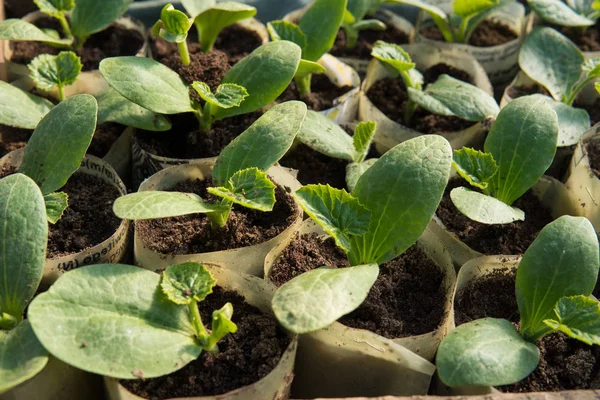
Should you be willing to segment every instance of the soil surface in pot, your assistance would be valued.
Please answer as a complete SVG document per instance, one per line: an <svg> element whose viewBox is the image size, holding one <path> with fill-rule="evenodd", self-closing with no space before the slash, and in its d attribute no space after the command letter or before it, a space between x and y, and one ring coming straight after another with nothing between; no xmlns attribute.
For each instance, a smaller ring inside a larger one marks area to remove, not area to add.
<svg viewBox="0 0 600 400"><path fill-rule="evenodd" d="M163 377L138 380L120 380L121 384L131 392L143 398L154 400L200 396L212 396L222 394L254 383L266 376L275 368L290 342L289 337L279 326L274 317L262 313L255 307L245 302L242 296L232 291L226 291L216 286L211 294L197 305L203 321L211 321L213 311L219 309L227 302L232 303L234 309L232 320L238 327L237 333L227 335L218 343L219 353L215 355L208 352L202 352L198 358L179 370Z"/></svg>
<svg viewBox="0 0 600 400"><path fill-rule="evenodd" d="M396 338L423 334L434 330L443 322L446 296L444 285L444 273L416 246L412 246L402 255L380 266L380 274L365 300L358 309L340 318L339 322L351 327L368 330L388 338ZM284 250L274 265L269 278L278 286L298 275L320 266L349 267L346 255L336 245L331 237L323 241L315 234L298 236Z"/></svg>
<svg viewBox="0 0 600 400"><path fill-rule="evenodd" d="M537 236L543 227L553 221L550 211L542 205L531 190L527 192L513 203L513 207L516 207L524 211L526 216L525 220L506 224L492 225L482 224L471 220L458 211L450 198L451 189L461 186L470 188L468 182L455 178L450 180L437 210L436 214L450 232L455 234L458 239L474 250L487 255L497 255L501 254L516 255L523 254Z"/></svg>
<svg viewBox="0 0 600 400"><path fill-rule="evenodd" d="M590 346L576 340L572 339L561 333L552 333L542 338L537 344L540 350L540 363L534 372L520 382L510 385L496 387L502 392L531 392L554 391L581 389L600 389L600 346ZM457 317L457 325L476 319L486 317L505 318L512 322L518 330L519 316L515 293L515 286L516 268L511 272L496 270L489 276L485 276L474 281L457 293L455 304L455 312L461 321Z"/></svg>
<svg viewBox="0 0 600 400"><path fill-rule="evenodd" d="M591 140L586 144L586 149L590 163L590 166L595 175L600 178L600 140Z"/></svg>
<svg viewBox="0 0 600 400"><path fill-rule="evenodd" d="M341 96L353 89L352 86L337 87L325 74L313 74L311 84L311 93L303 97L299 95L295 82L292 80L290 84L277 100L279 102L283 102L293 100L300 100L304 101L309 109L316 111L326 110L335 106L334 101Z"/></svg>
<svg viewBox="0 0 600 400"><path fill-rule="evenodd" d="M135 227L146 246L155 251L165 254L192 254L226 250L249 246L262 243L273 238L282 232L294 222L298 215L297 209L294 201L286 188L277 185L275 192L276 202L272 212L263 212L234 205L225 227L216 231L211 227L209 219L203 214L195 214L176 217L137 221ZM179 182L169 190L197 194L209 202L213 203L221 199L208 193L207 188L213 186L212 180L197 180Z"/></svg>
<svg viewBox="0 0 600 400"><path fill-rule="evenodd" d="M227 56L229 64L233 65L257 48L262 44L262 40L259 34L238 24L234 24L223 29L218 36L213 48L224 52ZM153 37L149 30L148 32L152 54L157 61L162 62L164 58L174 53L178 53L177 44L168 42L160 37ZM193 27L189 32L187 41L190 51L193 46L195 52L201 51L198 42L197 30Z"/></svg>
<svg viewBox="0 0 600 400"><path fill-rule="evenodd" d="M393 26L387 24L387 29L383 31L371 30L361 30L359 34L355 48L347 48L346 34L343 28L339 28L333 47L329 53L337 57L349 57L370 60L373 45L376 41L381 40L390 43L401 44L405 44L409 43L409 35Z"/></svg>
<svg viewBox="0 0 600 400"><path fill-rule="evenodd" d="M170 131L160 132L137 130L134 135L135 141L140 147L149 153L164 157L187 159L212 157L217 156L229 143L243 132L262 115L260 111L227 118L213 123L210 131L198 130L198 120L190 113L169 116L173 126Z"/></svg>
<svg viewBox="0 0 600 400"><path fill-rule="evenodd" d="M82 71L89 71L98 69L99 64L104 58L120 56L132 56L137 54L143 46L144 42L144 37L140 32L134 29L128 29L117 24L113 24L105 30L92 35L85 41L84 46L76 51L80 57L83 65ZM10 43L13 54L10 61L22 64L28 64L32 59L41 54L57 54L62 50L40 42L20 41L13 41ZM59 21L48 16L44 16L33 24L44 29L53 29L62 34L62 30Z"/></svg>
<svg viewBox="0 0 600 400"><path fill-rule="evenodd" d="M490 47L504 44L518 38L518 35L509 27L501 22L490 20L485 20L475 29L470 39L468 44L478 47ZM443 35L436 25L420 28L420 34L429 39L439 41L444 41Z"/></svg>

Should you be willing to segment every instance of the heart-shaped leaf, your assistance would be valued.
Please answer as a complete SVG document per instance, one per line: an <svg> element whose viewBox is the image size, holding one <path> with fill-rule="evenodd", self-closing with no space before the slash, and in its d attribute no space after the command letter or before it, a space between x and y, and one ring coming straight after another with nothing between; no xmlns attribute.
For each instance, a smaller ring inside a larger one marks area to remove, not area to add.
<svg viewBox="0 0 600 400"><path fill-rule="evenodd" d="M74 52L68 51L64 51L56 55L42 54L33 59L29 65L30 75L37 87L43 90L50 91L57 87L61 88L65 86L73 84L77 79L81 71L82 67L80 59Z"/></svg>
<svg viewBox="0 0 600 400"><path fill-rule="evenodd" d="M416 67L416 64L412 60L409 54L398 45L381 41L377 41L373 47L371 55L382 63L389 65L399 72L407 71Z"/></svg>
<svg viewBox="0 0 600 400"><path fill-rule="evenodd" d="M554 310L556 315L556 319L552 319L544 320L544 323L554 330L560 331L566 334L570 337L578 340L590 345L600 345L600 304L597 300L584 296L572 296L570 297L564 297L559 300Z"/></svg>
<svg viewBox="0 0 600 400"><path fill-rule="evenodd" d="M214 106L226 109L239 106L248 95L246 89L236 84L223 84L218 86L214 94L212 92L210 88L206 83L200 82L194 82L192 86L202 99Z"/></svg>
<svg viewBox="0 0 600 400"><path fill-rule="evenodd" d="M62 216L65 210L68 206L68 195L63 192L54 192L44 196L44 202L45 200L47 219L49 223L55 224Z"/></svg>
<svg viewBox="0 0 600 400"><path fill-rule="evenodd" d="M275 203L275 189L276 185L270 181L266 174L257 168L246 168L246 169L238 171L230 178L226 187L208 188L208 192L212 194L223 198L233 203L241 205L247 208L254 209L265 212L272 210Z"/></svg>
<svg viewBox="0 0 600 400"><path fill-rule="evenodd" d="M463 147L462 149L453 151L453 166L461 177L472 185L481 189L486 189L491 178L497 173L498 169L496 162L491 154L470 148Z"/></svg>
<svg viewBox="0 0 600 400"><path fill-rule="evenodd" d="M188 262L174 265L167 267L162 276L160 285L163 291L172 302L184 305L189 304L193 301L201 302L211 293L216 281L212 275L202 264L194 262Z"/></svg>
<svg viewBox="0 0 600 400"><path fill-rule="evenodd" d="M154 26L151 33L156 36L157 35L170 42L180 43L186 40L189 30L192 25L192 22L185 13L175 9L172 4L166 4L161 11L160 19Z"/></svg>

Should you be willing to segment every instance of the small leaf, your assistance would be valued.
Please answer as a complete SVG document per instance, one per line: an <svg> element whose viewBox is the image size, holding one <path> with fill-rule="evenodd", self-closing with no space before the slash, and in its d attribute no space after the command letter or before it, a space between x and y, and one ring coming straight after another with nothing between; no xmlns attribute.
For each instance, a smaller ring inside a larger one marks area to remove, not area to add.
<svg viewBox="0 0 600 400"><path fill-rule="evenodd" d="M353 162L346 165L346 176L345 180L349 191L352 192L361 176L379 159L373 158L364 161L360 163Z"/></svg>
<svg viewBox="0 0 600 400"><path fill-rule="evenodd" d="M549 23L561 26L565 26L582 27L594 25L595 21L577 13L577 12L569 7L561 0L528 0L528 4L540 18Z"/></svg>
<svg viewBox="0 0 600 400"><path fill-rule="evenodd" d="M307 42L306 37L299 27L299 26L291 22L286 21L282 20L270 21L272 22L267 23L267 29L272 41L281 40L286 40L295 43L302 49L306 48Z"/></svg>
<svg viewBox="0 0 600 400"><path fill-rule="evenodd" d="M28 66L31 74L31 77L38 88L48 91L52 90L58 86L62 87L73 84L77 79L82 67L80 59L74 52L68 51L61 51L58 55L42 54L33 59Z"/></svg>
<svg viewBox="0 0 600 400"><path fill-rule="evenodd" d="M338 30L341 25L346 9L347 0L315 0L310 7L302 17L299 23L299 27L306 37L307 43L302 52L302 58L311 61L316 61L331 49L334 43Z"/></svg>
<svg viewBox="0 0 600 400"><path fill-rule="evenodd" d="M159 191L146 191L129 194L116 199L113 206L113 212L120 218L130 220L137 220L163 218L198 213L224 212L228 207L206 203L200 196L190 193L171 192Z"/></svg>
<svg viewBox="0 0 600 400"><path fill-rule="evenodd" d="M485 224L505 224L525 220L525 215L523 211L517 208L509 206L503 202L492 197L469 189L464 187L458 187L451 191L450 196L453 203L460 212L471 220Z"/></svg>
<svg viewBox="0 0 600 400"><path fill-rule="evenodd" d="M300 63L296 72L295 77L297 78L301 78L311 74L317 73L317 74L325 72L325 68L318 63L306 60L300 60Z"/></svg>
<svg viewBox="0 0 600 400"><path fill-rule="evenodd" d="M75 4L75 0L34 0L34 2L40 11L55 18L61 16L65 13L70 11L74 8Z"/></svg>
<svg viewBox="0 0 600 400"><path fill-rule="evenodd" d="M490 7L498 3L498 0L455 0L453 3L453 13L463 18L467 18L480 13Z"/></svg>
<svg viewBox="0 0 600 400"><path fill-rule="evenodd" d="M204 100L212 105L226 109L239 106L248 95L246 89L241 86L234 84L223 84L219 85L214 95L209 86L205 83L196 81L191 85L200 96Z"/></svg>
<svg viewBox="0 0 600 400"><path fill-rule="evenodd" d="M265 173L256 168L248 168L237 172L229 179L227 187L208 188L208 192L212 194L248 208L265 212L272 211L275 201L275 184L271 182Z"/></svg>
<svg viewBox="0 0 600 400"><path fill-rule="evenodd" d="M503 319L485 318L460 325L449 333L439 346L436 358L436 364L439 376L443 383L451 387L470 386L494 386L511 384L522 380L535 370L539 362L539 350L535 345L524 340L509 321Z"/></svg>
<svg viewBox="0 0 600 400"><path fill-rule="evenodd" d="M71 14L71 26L73 34L79 38L84 38L89 36L94 33L101 31L108 27L120 17L124 15L128 8L131 0L75 0L76 4Z"/></svg>
<svg viewBox="0 0 600 400"><path fill-rule="evenodd" d="M342 316L351 312L360 306L367 296L370 289L377 279L380 270L377 264L372 263L353 267L334 269L320 268L304 273L285 283L276 292L272 300L272 306L276 317L283 327L290 331L300 334L312 332L327 327Z"/></svg>
<svg viewBox="0 0 600 400"><path fill-rule="evenodd" d="M336 189L328 185L319 185L307 185L298 190L294 195L295 198L309 217L316 221L321 227L335 239L337 245L347 252L350 250L350 236L361 236L368 231L371 218L371 213L357 199L353 197L344 190Z"/></svg>
<svg viewBox="0 0 600 400"><path fill-rule="evenodd" d="M462 149L453 151L453 166L461 177L463 178L472 185L481 189L486 189L490 180L497 172L498 168L492 155L470 148L463 147Z"/></svg>
<svg viewBox="0 0 600 400"><path fill-rule="evenodd" d="M232 304L228 302L221 309L213 311L212 318L211 332L208 341L208 346L209 348L220 341L225 336L228 334L237 332L237 325L231 321L233 313L233 308Z"/></svg>
<svg viewBox="0 0 600 400"><path fill-rule="evenodd" d="M399 72L413 69L417 66L411 59L410 55L399 46L398 45L381 41L377 41L374 45L371 55L381 62L389 65Z"/></svg>
<svg viewBox="0 0 600 400"><path fill-rule="evenodd" d="M194 300L198 302L202 301L211 293L216 281L212 275L202 264L195 262L187 262L168 266L162 275L161 282L162 290L172 302L183 305L189 304Z"/></svg>
<svg viewBox="0 0 600 400"><path fill-rule="evenodd" d="M27 129L35 129L41 119L51 110L54 105L49 101L43 98L28 93L4 81L0 81L0 124Z"/></svg>
<svg viewBox="0 0 600 400"><path fill-rule="evenodd" d="M353 144L354 148L358 154L354 161L360 163L364 160L369 150L371 143L376 131L376 123L372 121L364 121L359 123L356 127L354 131L353 140Z"/></svg>
<svg viewBox="0 0 600 400"><path fill-rule="evenodd" d="M199 40L201 47L204 51L210 51L218 35L224 28L233 24L238 21L253 17L257 12L256 8L245 4L229 1L217 3L206 9L196 16L194 22L198 30Z"/></svg>
<svg viewBox="0 0 600 400"><path fill-rule="evenodd" d="M325 115L319 112L308 110L306 117L297 136L297 140L314 150L320 153L330 157L351 161L358 157L355 151L352 138L333 120Z"/></svg>
<svg viewBox="0 0 600 400"><path fill-rule="evenodd" d="M63 46L69 46L73 41L73 39L61 39L54 35L49 34L32 24L21 19L7 19L7 20L0 22L0 39L15 41L38 41Z"/></svg>
<svg viewBox="0 0 600 400"><path fill-rule="evenodd" d="M185 13L175 9L171 3L165 5L161 11L159 23L161 25L154 25L159 27L159 31L158 34L164 39L170 42L180 43L186 40L188 32L192 25L192 22ZM156 34L155 30L153 30L153 34Z"/></svg>
<svg viewBox="0 0 600 400"><path fill-rule="evenodd" d="M554 309L557 319L552 319L544 320L544 323L554 330L562 332L572 338L583 342L589 345L600 345L600 304L598 301L588 297L579 295L581 296L562 297L558 302Z"/></svg>
<svg viewBox="0 0 600 400"><path fill-rule="evenodd" d="M596 78L600 76L600 58L593 58L591 59L587 59L582 66L582 70L586 73L588 78Z"/></svg>
<svg viewBox="0 0 600 400"><path fill-rule="evenodd" d="M62 216L64 212L68 206L68 195L63 192L54 192L44 196L44 200L46 205L46 214L48 222L55 224Z"/></svg>
<svg viewBox="0 0 600 400"><path fill-rule="evenodd" d="M151 131L165 131L170 130L172 126L170 121L164 116L155 113L138 105L119 94L116 90L110 88L96 96L98 104L98 125L108 122L115 122L123 125Z"/></svg>

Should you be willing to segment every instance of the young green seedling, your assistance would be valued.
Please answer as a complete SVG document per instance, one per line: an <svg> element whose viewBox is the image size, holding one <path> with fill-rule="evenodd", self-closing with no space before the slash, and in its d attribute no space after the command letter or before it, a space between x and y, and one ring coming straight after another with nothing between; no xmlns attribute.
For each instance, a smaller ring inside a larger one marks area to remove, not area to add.
<svg viewBox="0 0 600 400"><path fill-rule="evenodd" d="M356 309L365 299L379 272L378 264L382 264L402 254L417 241L430 221L441 199L451 168L451 147L446 139L435 135L425 135L401 143L383 155L359 178L352 193L325 185L307 185L296 192L295 197L306 213L324 229L346 253L352 267L336 269L319 268L303 274L280 286L273 299L273 309L277 318L286 329L298 333L306 333L326 327L342 316ZM323 304L324 299L330 299L330 303Z"/></svg>
<svg viewBox="0 0 600 400"><path fill-rule="evenodd" d="M74 52L68 51L61 51L58 55L42 54L33 59L28 66L30 71L30 75L37 88L46 91L51 91L58 88L59 98L60 101L65 100L64 87L72 84L76 81L82 68L81 60Z"/></svg>
<svg viewBox="0 0 600 400"><path fill-rule="evenodd" d="M41 12L55 18L60 22L64 37L61 38L59 32L51 29L40 29L33 24L20 19L8 19L0 23L0 39L20 41L35 41L44 42L55 47L77 49L83 46L88 37L107 28L127 11L130 0L34 0Z"/></svg>
<svg viewBox="0 0 600 400"><path fill-rule="evenodd" d="M144 108L160 114L174 114L192 112L197 118L201 129L209 131L213 122L228 117L253 112L271 103L285 90L297 70L300 59L300 49L293 42L281 41L266 44L258 48L228 71L221 83L213 93L208 85L202 82L193 82L191 86L206 103L202 105L192 99L189 94L190 87L184 83L178 74L157 61L139 57L118 57L105 59L100 64L100 71L111 87L124 97Z"/></svg>
<svg viewBox="0 0 600 400"><path fill-rule="evenodd" d="M508 320L491 318L480 319L462 325L450 332L438 349L436 361L439 376L446 385L453 387L461 386L504 385L515 383L527 377L538 366L540 353L535 343L545 335L558 331L589 345L600 345L600 303L590 296L597 279L599 268L598 239L590 222L582 217L563 216L546 226L525 253L518 267L516 281L516 297L521 318L519 332Z"/></svg>
<svg viewBox="0 0 600 400"><path fill-rule="evenodd" d="M399 76L407 89L409 98L404 110L404 124L409 126L415 110L419 106L434 114L445 116L455 116L462 119L475 122L480 121L489 116L495 117L499 113L499 108L493 97L477 87L446 75L441 75L436 82L429 84L423 91L423 75L416 69L416 65L411 59L410 55L399 46L381 41L376 41L372 51L372 56L381 62L388 71L395 76Z"/></svg>
<svg viewBox="0 0 600 400"><path fill-rule="evenodd" d="M215 230L225 226L233 204L265 212L271 211L275 203L275 186L266 175L266 171L278 161L289 149L306 115L306 104L296 101L278 104L262 116L244 132L230 143L221 153L217 160L212 173L212 179L215 186L207 189L209 193L221 199L217 202L209 203L197 195L188 193L157 191L138 192L121 197L116 200L113 208L116 215L123 219L136 220L162 218L205 212Z"/></svg>
<svg viewBox="0 0 600 400"><path fill-rule="evenodd" d="M102 264L79 268L62 275L49 290L36 298L29 307L28 317L35 333L45 348L56 357L80 369L101 375L124 379L151 378L166 375L180 369L200 356L203 351L218 353L218 342L228 334L237 332L237 325L232 321L233 309L231 303L227 303L220 309L213 311L210 331L203 325L197 305L210 294L216 282L211 273L200 263L189 262L170 266L161 275L133 266L117 264ZM107 338L125 338L128 340L107 340Z"/></svg>
<svg viewBox="0 0 600 400"><path fill-rule="evenodd" d="M487 224L503 224L525 219L525 215L521 210L510 205L535 185L553 161L556 152L558 132L558 118L552 107L540 96L526 96L514 100L501 110L484 143L484 152L467 148L454 151L453 165L460 176L483 193L462 187L454 188L450 194L451 200L460 212L472 220Z"/></svg>
<svg viewBox="0 0 600 400"><path fill-rule="evenodd" d="M346 48L355 48L360 31L365 30L385 31L387 28L383 22L376 19L364 19L367 15L375 13L379 7L385 0L348 0L346 11L342 24L346 38Z"/></svg>
<svg viewBox="0 0 600 400"><path fill-rule="evenodd" d="M594 25L600 15L600 0L567 0L563 2L562 0L528 0L528 4L537 15L546 22L560 26L577 27L583 30Z"/></svg>
<svg viewBox="0 0 600 400"><path fill-rule="evenodd" d="M302 49L302 59L294 78L298 91L301 97L311 93L311 79L313 73L324 73L324 68L316 62L332 48L338 31L346 14L346 8L347 0L316 0L301 18L298 25L288 21L281 20L271 21L266 25L272 40L287 40L295 43Z"/></svg>
<svg viewBox="0 0 600 400"><path fill-rule="evenodd" d="M43 195L36 183L23 174L14 174L0 180L0 219L3 225L3 233L0 239L0 275L4 277L0 280L0 355L0 395L34 376L43 369L48 360L47 352L38 341L28 321L23 319L23 314L27 305L35 294L41 280L45 264L48 229Z"/></svg>

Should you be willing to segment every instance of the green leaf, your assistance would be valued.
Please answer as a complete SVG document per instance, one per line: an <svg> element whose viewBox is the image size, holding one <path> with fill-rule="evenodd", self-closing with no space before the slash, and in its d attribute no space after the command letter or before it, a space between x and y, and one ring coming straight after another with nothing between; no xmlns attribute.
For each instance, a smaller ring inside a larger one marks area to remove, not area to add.
<svg viewBox="0 0 600 400"><path fill-rule="evenodd" d="M566 3L578 13L582 15L587 15L593 13L596 6L600 5L598 0L566 0Z"/></svg>
<svg viewBox="0 0 600 400"><path fill-rule="evenodd" d="M168 300L159 287L160 276L153 272L132 266L117 264L100 264L75 269L61 276L48 291L37 296L29 307L28 318L40 342L54 356L79 369L101 375L123 379L148 378L162 376L179 369L198 357L202 349L196 344L194 330L189 321L187 307L176 304Z"/></svg>
<svg viewBox="0 0 600 400"><path fill-rule="evenodd" d="M600 345L600 304L598 301L588 297L579 295L579 296L564 297L559 300L554 309L557 319L550 319L544 320L544 323L554 330L563 332L572 338L583 342L589 345Z"/></svg>
<svg viewBox="0 0 600 400"><path fill-rule="evenodd" d="M194 300L198 302L202 301L211 293L216 281L212 275L202 264L195 262L187 262L168 266L162 275L161 284L162 290L173 303L184 305L189 304Z"/></svg>
<svg viewBox="0 0 600 400"><path fill-rule="evenodd" d="M126 12L131 0L105 0L101 1L93 0L76 0L76 4L71 14L71 26L73 34L79 38L84 38L89 36L94 33L101 31L108 27Z"/></svg>
<svg viewBox="0 0 600 400"><path fill-rule="evenodd" d="M386 0L386 3L397 4L401 4L414 6L419 8L429 14L436 25L440 30L444 37L447 42L453 42L453 34L450 26L448 21L449 17L442 9L434 5L429 4L425 1L417 0Z"/></svg>
<svg viewBox="0 0 600 400"><path fill-rule="evenodd" d="M68 51L61 51L58 55L42 54L33 59L28 66L32 78L36 86L43 90L50 91L57 87L62 87L73 84L77 79L82 67L80 59L74 52Z"/></svg>
<svg viewBox="0 0 600 400"><path fill-rule="evenodd" d="M498 3L498 0L454 0L453 4L453 13L463 18L467 18L473 16L482 12L489 8Z"/></svg>
<svg viewBox="0 0 600 400"><path fill-rule="evenodd" d="M409 87L408 90L410 99L422 107L435 114L449 116L456 116L464 120L473 121L480 121L489 116L496 116L500 110L494 98L481 89L475 86L464 82L444 74L436 82L429 84L423 92L419 90Z"/></svg>
<svg viewBox="0 0 600 400"><path fill-rule="evenodd" d="M342 189L335 189L328 185L307 185L295 192L294 197L309 217L315 221L329 234L334 238L337 245L347 252L349 251L351 246L350 239L353 236L360 236L368 231L371 218L371 212L366 208L355 198Z"/></svg>
<svg viewBox="0 0 600 400"><path fill-rule="evenodd" d="M175 9L171 3L165 5L161 11L160 19L155 27L159 27L158 33L162 38L170 42L180 43L186 40L188 32L192 25L192 22L185 13ZM153 34L157 33L155 28L153 30Z"/></svg>
<svg viewBox="0 0 600 400"><path fill-rule="evenodd" d="M551 330L543 321L554 317L554 308L561 297L579 295L588 296L592 291L598 276L599 266L598 240L590 221L582 217L562 216L545 227L526 251L519 265L516 281L516 295L521 319L520 330L525 338L533 342Z"/></svg>
<svg viewBox="0 0 600 400"><path fill-rule="evenodd" d="M295 75L295 78L301 78L314 73L325 73L325 68L319 64L315 62L304 60L300 60L298 68Z"/></svg>
<svg viewBox="0 0 600 400"><path fill-rule="evenodd" d="M4 81L0 81L0 124L27 129L35 129L41 119L52 109L53 105L51 102L45 99L28 93Z"/></svg>
<svg viewBox="0 0 600 400"><path fill-rule="evenodd" d="M55 224L62 216L64 212L68 206L68 195L63 192L54 192L44 196L45 205L46 209L46 214L48 222Z"/></svg>
<svg viewBox="0 0 600 400"><path fill-rule="evenodd" d="M313 150L330 157L352 161L357 157L353 144L352 138L332 119L319 112L309 110L296 139Z"/></svg>
<svg viewBox="0 0 600 400"><path fill-rule="evenodd" d="M210 51L217 37L221 30L241 20L253 17L257 12L256 8L245 4L230 1L226 1L215 4L197 15L194 22L198 30L200 46L205 51Z"/></svg>
<svg viewBox="0 0 600 400"><path fill-rule="evenodd" d="M315 0L300 20L299 27L306 37L307 44L302 53L302 58L311 61L316 61L331 49L334 43L338 30L341 25L346 8L347 0Z"/></svg>
<svg viewBox="0 0 600 400"><path fill-rule="evenodd" d="M326 327L344 315L351 312L360 306L367 296L370 289L375 282L379 273L379 268L376 263L340 269L320 268L304 273L285 283L276 292L272 300L272 306L276 317L284 328L298 334L313 332Z"/></svg>
<svg viewBox="0 0 600 400"><path fill-rule="evenodd" d="M53 35L50 35L34 25L21 19L7 19L7 20L0 22L0 39L15 41L38 41L56 45L67 46L72 43L72 39L61 39Z"/></svg>
<svg viewBox="0 0 600 400"><path fill-rule="evenodd" d="M374 262L381 264L392 259L401 254L417 241L430 221L441 199L449 178L452 158L452 150L447 140L438 135L423 135L399 144L382 156L362 175L352 193L372 214L370 229L365 235L351 238L351 250L348 255L352 265Z"/></svg>
<svg viewBox="0 0 600 400"><path fill-rule="evenodd" d="M128 56L126 57L115 57L102 60L99 67L101 73L109 84L113 88L123 96L138 105L159 114L176 114L194 111L189 96L188 88L177 73L157 61L142 57Z"/></svg>
<svg viewBox="0 0 600 400"><path fill-rule="evenodd" d="M398 45L381 41L377 41L374 45L371 55L383 63L389 65L399 72L407 71L415 68L416 64L411 59L410 55L399 46Z"/></svg>
<svg viewBox="0 0 600 400"><path fill-rule="evenodd" d="M587 77L591 79L600 77L600 58L591 58L593 59L588 59L584 62L582 66L582 70L586 73Z"/></svg>
<svg viewBox="0 0 600 400"><path fill-rule="evenodd" d="M213 311L211 331L208 341L208 348L210 348L220 341L226 334L237 332L237 325L231 321L233 313L233 308L232 304L228 302L221 309Z"/></svg>
<svg viewBox="0 0 600 400"><path fill-rule="evenodd" d="M568 6L561 0L528 0L528 4L535 13L546 22L562 26L567 26L582 27L594 25L595 21L591 19L579 14Z"/></svg>
<svg viewBox="0 0 600 400"><path fill-rule="evenodd" d="M55 18L62 15L67 12L72 10L75 5L75 0L34 0L35 5L38 7L40 11Z"/></svg>
<svg viewBox="0 0 600 400"><path fill-rule="evenodd" d="M558 120L556 114L544 99L530 96L525 96L514 100L501 110L488 135L484 145L484 151L492 155L498 166L498 173L491 178L489 189L490 193L496 198L510 205L521 196L535 184L552 163L556 150L558 131Z"/></svg>
<svg viewBox="0 0 600 400"><path fill-rule="evenodd" d="M218 196L247 208L254 209L265 212L272 211L275 201L275 189L276 185L270 181L266 174L257 168L246 168L233 174L225 187L208 188L208 192L214 195Z"/></svg>
<svg viewBox="0 0 600 400"><path fill-rule="evenodd" d="M188 193L157 191L146 191L142 192L133 193L117 198L113 205L113 211L119 218L129 220L137 220L163 218L198 213L203 213L222 212L229 208L220 205L207 203L199 196L192 193Z"/></svg>
<svg viewBox="0 0 600 400"><path fill-rule="evenodd" d="M349 190L353 191L360 177L379 159L373 158L364 161L360 163L353 162L346 165L346 184Z"/></svg>
<svg viewBox="0 0 600 400"><path fill-rule="evenodd" d="M33 297L41 280L45 264L48 229L45 206L42 194L34 181L22 174L14 174L0 180L0 219L2 223L0 239L0 313L8 313L19 322L26 305Z"/></svg>
<svg viewBox="0 0 600 400"><path fill-rule="evenodd" d="M192 86L202 99L215 106L225 109L235 107L239 107L240 105L248 95L248 94L245 88L235 84L222 84L217 87L215 94L212 93L210 88L206 83L196 81L198 82L193 82Z"/></svg>
<svg viewBox="0 0 600 400"><path fill-rule="evenodd" d="M115 122L123 125L151 131L166 131L171 129L171 123L165 116L157 114L134 103L121 95L115 90L110 88L96 96L98 104L98 125L108 122Z"/></svg>
<svg viewBox="0 0 600 400"><path fill-rule="evenodd" d="M36 337L28 321L24 321L15 328L9 331L0 330L0 375L2 378L0 381L0 395L37 375L46 365L48 361L48 353L40 343Z"/></svg>
<svg viewBox="0 0 600 400"><path fill-rule="evenodd" d="M458 187L451 191L450 196L453 203L460 212L472 220L485 224L505 224L525 220L525 215L523 211L517 208L509 206L503 202L492 197L469 189L464 187Z"/></svg>
<svg viewBox="0 0 600 400"><path fill-rule="evenodd" d="M193 18L194 18L199 14L205 10L215 5L217 0L181 0L181 3L185 9L188 14Z"/></svg>
<svg viewBox="0 0 600 400"><path fill-rule="evenodd" d="M81 94L72 96L60 103L47 113L38 125L27 144L19 171L33 179L40 187L43 194L48 194L60 189L80 166L82 160L91 142L96 126L96 120L98 107L95 99L92 95Z"/></svg>
<svg viewBox="0 0 600 400"><path fill-rule="evenodd" d="M357 153L357 155L354 160L355 162L360 163L364 160L369 150L371 143L376 131L376 123L372 121L364 121L359 123L356 127L354 131L353 140L353 146Z"/></svg>
<svg viewBox="0 0 600 400"><path fill-rule="evenodd" d="M272 22L267 23L267 29L272 41L281 40L285 40L290 41L298 45L301 49L305 49L307 45L307 41L306 37L302 31L299 26L291 22L282 20L270 21Z"/></svg>
<svg viewBox="0 0 600 400"><path fill-rule="evenodd" d="M568 146L576 144L584 133L591 127L590 118L586 110L570 106L564 103L556 101L550 97L539 94L533 94L537 98L542 98L553 108L557 115L559 126L559 131L557 139L557 146Z"/></svg>
<svg viewBox="0 0 600 400"><path fill-rule="evenodd" d="M306 106L303 102L295 101L289 101L275 106L264 114L225 148L218 157L213 170L212 177L216 185L222 186L238 171L248 168L256 168L265 171L275 164L290 148L296 135L300 129L306 115Z"/></svg>
<svg viewBox="0 0 600 400"><path fill-rule="evenodd" d="M504 6L508 4L514 3L514 0L494 0L494 4L469 17L466 18L467 22L467 27L462 31L462 35L461 39L462 43L468 43L472 35L475 30L491 13Z"/></svg>
<svg viewBox="0 0 600 400"><path fill-rule="evenodd" d="M532 79L546 88L555 100L562 101L580 78L581 68L584 58L582 54L575 44L552 28L540 27L533 30L524 41L519 54L519 64L522 70Z"/></svg>
<svg viewBox="0 0 600 400"><path fill-rule="evenodd" d="M347 9L355 20L348 23L353 23L356 21L362 21L364 17L368 14L374 14L375 12L380 6L384 1L382 0L348 0Z"/></svg>
<svg viewBox="0 0 600 400"><path fill-rule="evenodd" d="M461 177L472 185L481 189L486 189L491 178L497 173L498 169L496 162L491 154L482 152L471 148L464 147L461 149L453 151L453 166Z"/></svg>
<svg viewBox="0 0 600 400"><path fill-rule="evenodd" d="M535 345L524 340L509 321L503 319L485 318L464 324L451 331L439 346L436 358L437 371L442 382L451 387L470 386L494 386L510 384L520 381L534 371L539 362L539 350Z"/></svg>

